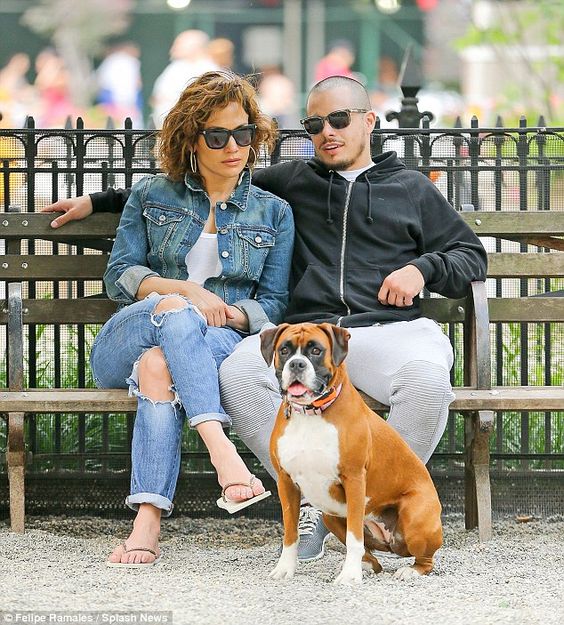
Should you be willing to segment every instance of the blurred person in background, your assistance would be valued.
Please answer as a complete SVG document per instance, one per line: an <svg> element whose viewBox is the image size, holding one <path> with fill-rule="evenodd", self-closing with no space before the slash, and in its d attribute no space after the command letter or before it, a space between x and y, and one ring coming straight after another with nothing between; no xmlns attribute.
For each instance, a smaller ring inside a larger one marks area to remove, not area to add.
<svg viewBox="0 0 564 625"><path fill-rule="evenodd" d="M390 57L384 56L376 61L376 83L374 89L370 91L370 100L374 111L380 119L381 125L386 125L385 114L391 110L395 110L401 106L401 90L398 83L399 73L397 63Z"/></svg>
<svg viewBox="0 0 564 625"><path fill-rule="evenodd" d="M354 49L350 41L346 40L336 40L330 45L328 54L320 60L316 65L314 82L318 82L328 77L337 76L353 77L352 67L355 60L355 54Z"/></svg>
<svg viewBox="0 0 564 625"><path fill-rule="evenodd" d="M187 30L179 34L174 41L170 50L170 57L171 61L155 82L152 95L153 120L157 129L161 127L164 117L176 102L184 89L191 80L208 71L216 71L221 69L212 59L208 51L209 37L205 32L198 30Z"/></svg>
<svg viewBox="0 0 564 625"><path fill-rule="evenodd" d="M142 116L142 86L140 66L140 50L136 44L129 42L123 42L112 47L96 71L97 94L96 101L103 107L105 114L113 118L120 127L124 121L127 116L132 119L134 128L142 127L143 123Z"/></svg>
<svg viewBox="0 0 564 625"><path fill-rule="evenodd" d="M0 113L2 114L1 127L22 127L27 116L33 113L34 99L34 90L28 81L26 75L30 68L31 64L29 56L24 53L15 53L0 71Z"/></svg>
<svg viewBox="0 0 564 625"><path fill-rule="evenodd" d="M286 129L299 127L299 117L297 108L296 93L293 82L286 76L280 72L279 68L263 68L260 73L261 78L258 87L258 93L261 110L266 114L276 119L279 128Z"/></svg>
<svg viewBox="0 0 564 625"><path fill-rule="evenodd" d="M39 99L39 105L37 127L46 127L63 126L67 117L74 115L76 111L70 96L68 71L63 60L54 49L48 48L40 52L35 61L36 77L34 85L37 91Z"/></svg>
<svg viewBox="0 0 564 625"><path fill-rule="evenodd" d="M234 54L235 48L233 42L226 38L217 38L211 40L208 45L207 52L214 63L221 68L227 70L232 70L234 63Z"/></svg>

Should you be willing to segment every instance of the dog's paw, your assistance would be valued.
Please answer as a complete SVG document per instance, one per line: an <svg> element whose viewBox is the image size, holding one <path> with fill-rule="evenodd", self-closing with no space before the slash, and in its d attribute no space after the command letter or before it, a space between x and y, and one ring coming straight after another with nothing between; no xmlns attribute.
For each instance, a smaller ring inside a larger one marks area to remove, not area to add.
<svg viewBox="0 0 564 625"><path fill-rule="evenodd" d="M395 571L393 578L400 580L407 580L422 576L414 567L410 566L404 566Z"/></svg>
<svg viewBox="0 0 564 625"><path fill-rule="evenodd" d="M270 578L279 580L282 579L291 579L294 575L296 567L296 563L291 563L286 561L282 561L282 558L281 558L274 569L270 572L269 576Z"/></svg>
<svg viewBox="0 0 564 625"><path fill-rule="evenodd" d="M354 569L345 565L339 574L335 579L333 583L337 585L356 585L362 583L362 566L356 567Z"/></svg>
<svg viewBox="0 0 564 625"><path fill-rule="evenodd" d="M371 572L371 573L377 574L383 571L382 567L378 560L374 556L370 556L368 560L363 558L362 563L362 567L363 571Z"/></svg>

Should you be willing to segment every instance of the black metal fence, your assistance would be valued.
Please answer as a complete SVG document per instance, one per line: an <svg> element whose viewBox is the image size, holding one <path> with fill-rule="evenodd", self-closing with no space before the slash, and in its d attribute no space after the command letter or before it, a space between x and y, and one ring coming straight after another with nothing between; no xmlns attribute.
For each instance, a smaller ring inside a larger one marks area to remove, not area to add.
<svg viewBox="0 0 564 625"><path fill-rule="evenodd" d="M424 119L422 129L376 128L371 139L373 155L394 149L409 167L426 173L456 210L503 211L564 211L564 128L529 127L523 118L519 128L479 128L475 118L469 128L434 129ZM30 119L27 127L20 130L0 130L0 211L33 212L58 199L101 190L109 186L126 187L159 168L155 155L156 132L132 129L129 123L124 129L87 130L79 120L75 129L38 130ZM129 447L133 424L133 415L35 415L27 419L27 440L32 459L27 474L41 476L60 491L60 477L67 476L96 485L100 504L111 497L99 479L124 481L129 471ZM515 488L531 493L532 477L561 485L564 474L564 406L562 413L518 412L502 414L491 441L495 507L496 476L505 476L507 502L515 496ZM560 323L520 324L492 323L493 384L514 385L562 385L564 381L564 329ZM26 379L30 387L81 387L93 385L87 362L89 347L99 327L77 325L69 326L29 326ZM436 479L455 486L462 473L464 416L452 413L444 436L430 464ZM260 154L260 166L314 155L309 136L300 131L282 131L273 155ZM487 281L490 295L534 296L550 291L564 290L564 283L554 280L505 279ZM27 286L30 297L83 297L102 292L101 282L31 283ZM183 479L200 471L209 480L211 466L196 436L187 433L184 440ZM453 324L446 328L458 356L452 374L454 385L462 385L462 333L459 325ZM527 252L540 250L523 244L485 238L484 243L488 250ZM30 245L29 252L64 254L70 252L66 244L44 242ZM0 386L5 380L5 327L0 330ZM0 453L6 449L7 425L0 420ZM88 255L98 252L75 247L72 251L88 262ZM544 491L549 499L555 495L548 485ZM0 298L5 287L0 281ZM555 497L556 507L563 501Z"/></svg>

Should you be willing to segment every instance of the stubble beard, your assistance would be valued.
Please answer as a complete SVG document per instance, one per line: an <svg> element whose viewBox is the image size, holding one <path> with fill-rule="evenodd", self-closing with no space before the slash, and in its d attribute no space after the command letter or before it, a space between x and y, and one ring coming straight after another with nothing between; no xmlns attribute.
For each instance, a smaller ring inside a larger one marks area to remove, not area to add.
<svg viewBox="0 0 564 625"><path fill-rule="evenodd" d="M320 160L326 165L332 169L336 171L344 171L348 169L357 161L364 151L366 146L366 141L364 138L355 155L346 159L336 162L331 162L327 161L320 155Z"/></svg>

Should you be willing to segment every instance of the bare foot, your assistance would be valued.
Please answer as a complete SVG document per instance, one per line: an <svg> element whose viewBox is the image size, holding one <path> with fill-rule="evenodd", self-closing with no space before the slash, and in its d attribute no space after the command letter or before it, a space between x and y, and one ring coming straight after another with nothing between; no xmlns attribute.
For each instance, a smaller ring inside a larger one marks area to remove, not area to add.
<svg viewBox="0 0 564 625"><path fill-rule="evenodd" d="M109 557L109 561L113 563L132 564L147 564L155 561L160 554L158 543L160 532L160 510L156 518L150 518L140 510L134 522L133 530L127 539L117 547L114 550ZM139 547L152 549L157 555L156 556L147 551L141 551L135 550L135 547ZM128 550L126 554L123 545L125 544ZM141 508L150 504L142 504ZM155 517L154 512L151 516Z"/></svg>
<svg viewBox="0 0 564 625"><path fill-rule="evenodd" d="M236 449L234 444L227 439L220 451L210 455L211 461L217 472L219 484L223 487L229 483L241 483L241 485L231 486L225 491L225 496L232 501L238 502L246 500L265 492L265 488L257 477L252 483L252 487L246 487L245 484L249 484L251 478L251 474Z"/></svg>

